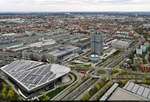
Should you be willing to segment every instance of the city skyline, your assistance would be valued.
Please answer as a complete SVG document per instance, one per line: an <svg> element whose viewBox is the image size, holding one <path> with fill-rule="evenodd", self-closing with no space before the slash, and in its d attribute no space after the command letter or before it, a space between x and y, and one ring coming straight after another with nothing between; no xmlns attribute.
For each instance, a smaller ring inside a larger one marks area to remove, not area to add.
<svg viewBox="0 0 150 102"><path fill-rule="evenodd" d="M98 12L105 11L149 11L150 9L149 5L150 1L148 0L68 0L32 0L0 0L0 12L75 12L73 11L80 12L86 11L90 12L94 11Z"/></svg>

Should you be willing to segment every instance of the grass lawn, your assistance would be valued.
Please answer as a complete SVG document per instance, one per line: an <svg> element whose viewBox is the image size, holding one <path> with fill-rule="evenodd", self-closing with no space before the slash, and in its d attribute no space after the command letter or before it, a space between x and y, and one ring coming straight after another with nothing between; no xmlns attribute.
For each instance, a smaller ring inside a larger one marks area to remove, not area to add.
<svg viewBox="0 0 150 102"><path fill-rule="evenodd" d="M64 89L68 86L70 85L66 85L61 87L60 87L55 90L50 92L51 93L46 94L49 96L49 99L53 98L55 96Z"/></svg>
<svg viewBox="0 0 150 102"><path fill-rule="evenodd" d="M101 70L96 71L100 74L105 74L107 72L103 70Z"/></svg>

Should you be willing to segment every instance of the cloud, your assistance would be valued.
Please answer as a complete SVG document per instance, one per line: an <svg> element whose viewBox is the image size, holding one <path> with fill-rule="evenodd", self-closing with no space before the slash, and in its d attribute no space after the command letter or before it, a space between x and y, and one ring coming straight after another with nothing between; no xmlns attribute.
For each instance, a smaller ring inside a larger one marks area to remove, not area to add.
<svg viewBox="0 0 150 102"><path fill-rule="evenodd" d="M150 5L149 7L150 1L150 0L0 0L0 12L9 11L23 11L27 12L34 11L47 11L51 12L60 11L139 11L149 11L150 9Z"/></svg>

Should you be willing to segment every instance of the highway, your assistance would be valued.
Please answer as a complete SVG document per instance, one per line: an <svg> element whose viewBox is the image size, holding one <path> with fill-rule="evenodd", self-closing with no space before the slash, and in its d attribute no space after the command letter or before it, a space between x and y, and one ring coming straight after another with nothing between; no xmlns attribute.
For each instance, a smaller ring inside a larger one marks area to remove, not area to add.
<svg viewBox="0 0 150 102"><path fill-rule="evenodd" d="M79 75L80 74L75 71L72 71L73 73L77 75L77 81L75 82L67 88L53 98L50 100L60 100L68 94L74 89L79 86L78 85L77 83L82 83L83 81L82 79L81 81L81 76Z"/></svg>
<svg viewBox="0 0 150 102"><path fill-rule="evenodd" d="M74 100L81 94L89 87L97 81L97 79L90 78L90 79L85 82L76 89L72 91L74 92L72 92L61 100Z"/></svg>
<svg viewBox="0 0 150 102"><path fill-rule="evenodd" d="M81 100L82 96L87 92L88 92L88 90L92 88L97 84L101 81L99 80L102 80L100 77L96 82L84 91L83 93L78 96L75 100Z"/></svg>

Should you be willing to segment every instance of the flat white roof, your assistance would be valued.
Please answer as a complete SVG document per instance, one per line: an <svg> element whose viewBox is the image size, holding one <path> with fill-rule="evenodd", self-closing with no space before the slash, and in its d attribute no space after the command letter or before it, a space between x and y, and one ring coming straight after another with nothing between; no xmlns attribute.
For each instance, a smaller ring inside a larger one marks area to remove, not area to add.
<svg viewBox="0 0 150 102"><path fill-rule="evenodd" d="M100 98L100 101L104 101L112 94L110 93L114 93L113 92L119 85L120 84L117 83L113 84L113 86Z"/></svg>
<svg viewBox="0 0 150 102"><path fill-rule="evenodd" d="M125 45L129 46L129 42L120 40L115 40L111 43L114 44L125 46Z"/></svg>
<svg viewBox="0 0 150 102"><path fill-rule="evenodd" d="M124 86L124 89L137 95L145 98L150 99L149 94L150 96L150 88L147 88L141 85L133 83L134 82L127 81L129 82L125 84L127 85Z"/></svg>
<svg viewBox="0 0 150 102"><path fill-rule="evenodd" d="M146 98L142 97L128 91L118 87L113 94L112 94L108 100L112 101L115 100L125 100L123 101L128 100L148 100Z"/></svg>
<svg viewBox="0 0 150 102"><path fill-rule="evenodd" d="M50 83L50 82L55 80L60 77L70 72L70 68L60 65L56 64L45 64L41 62L25 60L19 60L12 62L12 63L5 66L0 69L10 77L12 78L24 88L28 91L31 91L45 84Z"/></svg>
<svg viewBox="0 0 150 102"><path fill-rule="evenodd" d="M27 46L32 47L42 47L43 46L56 44L56 41L52 39L48 39L50 40L46 40L39 42L33 43Z"/></svg>
<svg viewBox="0 0 150 102"><path fill-rule="evenodd" d="M53 56L57 56L55 57L61 56L65 54L73 51L79 48L79 47L74 46L70 45L67 45L63 47L64 49L65 50L60 50L58 49L48 53L49 54Z"/></svg>

